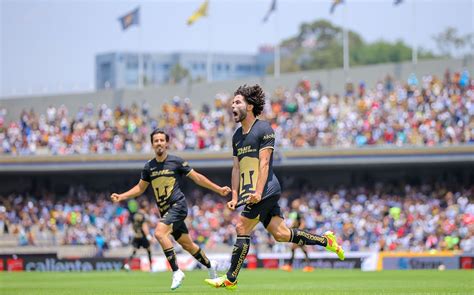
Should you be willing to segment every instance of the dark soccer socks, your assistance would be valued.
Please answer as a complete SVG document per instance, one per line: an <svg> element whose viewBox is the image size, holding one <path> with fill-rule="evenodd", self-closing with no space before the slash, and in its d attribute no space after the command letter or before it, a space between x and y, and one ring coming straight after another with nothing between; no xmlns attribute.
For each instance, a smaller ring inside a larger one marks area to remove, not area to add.
<svg viewBox="0 0 474 295"><path fill-rule="evenodd" d="M305 262L308 267L310 264L309 256L308 253L304 247L301 247L301 249L305 256Z"/></svg>
<svg viewBox="0 0 474 295"><path fill-rule="evenodd" d="M292 266L294 261L295 253L295 249L292 248L291 251L291 256L289 261L289 265Z"/></svg>
<svg viewBox="0 0 474 295"><path fill-rule="evenodd" d="M130 261L135 255L137 251L135 248L134 248L132 253L129 258Z"/></svg>
<svg viewBox="0 0 474 295"><path fill-rule="evenodd" d="M312 234L298 229L291 229L291 236L289 242L291 242L302 246L303 245L318 245L326 247L327 245L327 239L324 237L317 235Z"/></svg>
<svg viewBox="0 0 474 295"><path fill-rule="evenodd" d="M304 247L299 248L301 249L305 256L305 261L306 265L309 265L310 263L308 253ZM294 261L295 255L295 253L296 249L292 248L291 251L291 256L288 264L291 266L292 266Z"/></svg>
<svg viewBox="0 0 474 295"><path fill-rule="evenodd" d="M178 270L179 269L177 263L176 254L173 247L170 248L165 250L164 249L164 253L173 271L173 272Z"/></svg>
<svg viewBox="0 0 474 295"><path fill-rule="evenodd" d="M200 262L200 263L208 268L212 267L210 261L200 247L197 252L194 254L193 255L194 258Z"/></svg>
<svg viewBox="0 0 474 295"><path fill-rule="evenodd" d="M227 273L227 277L231 282L235 282L242 266L248 253L250 245L250 236L238 235L236 242L233 249L231 261L231 265Z"/></svg>
<svg viewBox="0 0 474 295"><path fill-rule="evenodd" d="M152 269L152 256L150 248L147 248L147 252L149 261L150 269Z"/></svg>

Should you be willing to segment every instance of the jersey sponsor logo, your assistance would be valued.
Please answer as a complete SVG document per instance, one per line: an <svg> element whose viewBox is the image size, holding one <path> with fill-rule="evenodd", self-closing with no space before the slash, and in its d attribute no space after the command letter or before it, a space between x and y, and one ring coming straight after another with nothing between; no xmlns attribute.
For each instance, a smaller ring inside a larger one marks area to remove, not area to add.
<svg viewBox="0 0 474 295"><path fill-rule="evenodd" d="M152 177L166 175L173 175L174 173L175 172L168 170L170 169L163 169L163 170L152 172L151 175Z"/></svg>
<svg viewBox="0 0 474 295"><path fill-rule="evenodd" d="M263 137L263 140L274 139L275 138L275 134L273 133L269 134L268 134Z"/></svg>
<svg viewBox="0 0 474 295"><path fill-rule="evenodd" d="M241 147L243 148L238 148L237 153L238 157L239 156L243 154L254 152L256 152L256 149L252 149L250 145L249 146Z"/></svg>

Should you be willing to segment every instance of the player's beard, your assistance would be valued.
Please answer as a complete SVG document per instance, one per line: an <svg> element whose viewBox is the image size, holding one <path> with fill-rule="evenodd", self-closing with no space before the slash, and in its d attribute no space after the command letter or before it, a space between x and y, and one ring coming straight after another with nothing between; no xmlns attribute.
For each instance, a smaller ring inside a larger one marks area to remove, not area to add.
<svg viewBox="0 0 474 295"><path fill-rule="evenodd" d="M238 116L234 116L234 119L236 123L240 123L245 119L247 115L247 111L244 109L239 109L235 111L238 113Z"/></svg>
<svg viewBox="0 0 474 295"><path fill-rule="evenodd" d="M160 157L164 154L165 150L165 148L163 147L159 148L158 147L155 151L156 155Z"/></svg>

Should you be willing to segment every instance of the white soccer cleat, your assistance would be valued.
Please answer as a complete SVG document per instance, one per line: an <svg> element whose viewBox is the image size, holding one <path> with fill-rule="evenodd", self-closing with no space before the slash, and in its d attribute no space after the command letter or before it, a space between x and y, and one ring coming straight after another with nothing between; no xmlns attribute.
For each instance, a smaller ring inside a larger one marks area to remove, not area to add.
<svg viewBox="0 0 474 295"><path fill-rule="evenodd" d="M123 267L126 271L130 271L130 267L128 263L127 263L126 264L125 263Z"/></svg>
<svg viewBox="0 0 474 295"><path fill-rule="evenodd" d="M171 290L174 290L180 287L185 277L185 273L180 270L176 270L178 271L173 272L172 284L171 285Z"/></svg>
<svg viewBox="0 0 474 295"><path fill-rule="evenodd" d="M211 266L212 267L208 268L209 277L210 279L214 279L218 277L217 272L217 262L213 260L211 262L210 260Z"/></svg>

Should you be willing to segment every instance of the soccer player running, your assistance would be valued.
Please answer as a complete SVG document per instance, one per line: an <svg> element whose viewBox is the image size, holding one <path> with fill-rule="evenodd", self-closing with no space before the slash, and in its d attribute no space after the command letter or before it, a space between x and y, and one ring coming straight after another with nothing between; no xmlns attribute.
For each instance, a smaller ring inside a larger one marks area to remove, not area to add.
<svg viewBox="0 0 474 295"><path fill-rule="evenodd" d="M130 270L130 266L129 264L139 249L142 248L146 249L148 256L150 268L150 271L152 266L152 261L150 244L151 236L149 230L148 222L145 209L146 209L147 205L145 202L142 202L140 209L132 215L132 225L134 233L134 237L132 241L133 250L128 262L123 266L126 271Z"/></svg>
<svg viewBox="0 0 474 295"><path fill-rule="evenodd" d="M264 92L259 85L251 86L243 85L235 91L232 103L232 110L236 124L241 122L241 127L237 129L232 138L233 156L232 183L232 200L227 203L228 209L233 210L242 203L246 205L241 213L236 227L237 237L232 254L230 267L226 275L213 279L205 279L206 283L217 288L224 287L228 289L236 289L238 275L250 247L250 234L258 223L262 222L267 231L279 242L289 242L300 245L319 245L324 247L329 251L336 253L340 259L344 260L344 251L337 243L334 233L329 231L320 236L297 229L289 229L283 219L278 202L281 191L279 182L273 171L273 152L275 140L274 132L270 123L256 119L262 113L265 102Z"/></svg>
<svg viewBox="0 0 474 295"><path fill-rule="evenodd" d="M115 202L119 202L143 194L151 182L156 199L156 202L162 218L155 229L155 236L163 249L165 255L173 271L173 277L171 287L172 291L176 289L181 285L185 275L178 267L175 253L172 242L169 236L171 234L177 242L203 265L208 268L210 277L213 278L217 276L215 267L209 260L201 249L191 240L188 230L184 221L187 215L187 203L179 185L179 179L184 175L190 178L197 184L205 188L212 190L222 196L228 195L231 190L228 186L220 187L201 174L190 168L187 162L181 158L167 153L169 140L169 136L163 129L155 129L150 136L152 146L155 152L155 157L147 162L142 170L141 178L136 186L121 194L113 193L110 198Z"/></svg>
<svg viewBox="0 0 474 295"><path fill-rule="evenodd" d="M291 228L294 229L305 230L305 222L300 211L300 207L301 203L299 199L295 199L291 204L292 210L288 216L291 223ZM305 256L305 262L306 266L303 268L303 272L312 272L314 269L310 264L309 256L307 251L305 245L293 244L291 246L291 256L290 260L288 264L282 266L281 269L287 271L292 271L295 254L296 248L300 247Z"/></svg>

